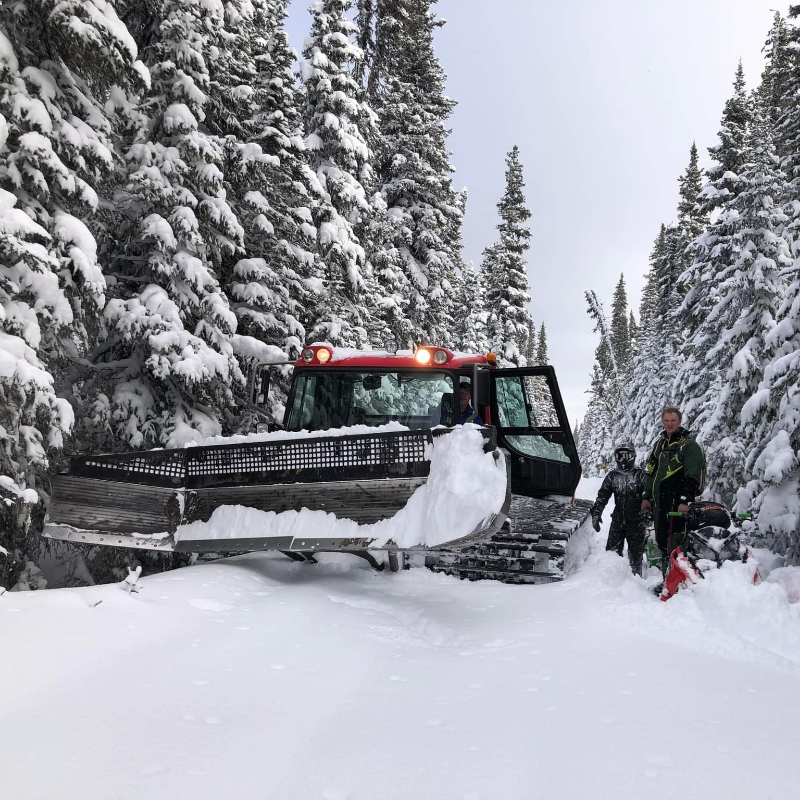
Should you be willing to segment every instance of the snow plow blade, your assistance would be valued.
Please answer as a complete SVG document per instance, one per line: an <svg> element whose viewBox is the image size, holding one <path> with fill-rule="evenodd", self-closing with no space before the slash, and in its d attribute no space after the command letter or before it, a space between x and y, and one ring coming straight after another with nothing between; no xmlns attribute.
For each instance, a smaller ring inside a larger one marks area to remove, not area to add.
<svg viewBox="0 0 800 800"><path fill-rule="evenodd" d="M427 481L430 468L428 445L450 430L442 429L330 437L301 438L72 459L68 473L51 478L51 502L44 530L45 537L86 544L181 552L238 552L260 550L297 551L364 551L372 540L271 536L212 539L175 539L177 528L197 521L206 522L219 506L244 506L264 511L321 510L363 525L390 518L405 506L412 494ZM502 507L484 520L464 541L500 530L512 501L509 489ZM496 436L494 428L483 428L485 452L496 450ZM390 543L381 549L399 549Z"/></svg>

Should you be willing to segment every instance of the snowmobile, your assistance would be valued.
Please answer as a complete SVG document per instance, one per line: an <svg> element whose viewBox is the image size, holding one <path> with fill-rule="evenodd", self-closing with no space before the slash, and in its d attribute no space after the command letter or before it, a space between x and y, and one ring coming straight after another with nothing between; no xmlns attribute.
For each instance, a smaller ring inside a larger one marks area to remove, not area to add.
<svg viewBox="0 0 800 800"><path fill-rule="evenodd" d="M491 578L514 583L541 582L560 579L567 539L587 520L589 503L573 500L582 469L552 366L498 369L495 355L458 354L441 347L422 346L405 353L341 350L319 343L305 348L294 365L259 364L251 371L248 406L267 414L270 387L291 368L292 379L282 423L270 422L266 437L215 445L72 458L66 473L53 476L45 537L86 544L190 553L226 553L271 550L308 562L316 552L350 552L381 568L372 551L388 550L391 570L421 554L428 568L470 579ZM451 435L459 421L458 395L461 381L468 381L486 452L502 452L507 471L505 498L470 532L433 548L400 548L394 540L379 544L363 536L254 535L246 529L236 538L191 538L192 522L207 522L221 506L242 506L263 511L322 510L363 525L394 517L429 477L432 447L441 437ZM384 429L366 433L339 431L353 426ZM399 423L398 430L385 431L387 423Z"/></svg>
<svg viewBox="0 0 800 800"><path fill-rule="evenodd" d="M725 561L740 561L753 565L753 584L760 583L760 576L757 564L751 550L741 541L739 529L732 526L732 514L722 505L712 502L695 502L690 504L687 512L669 512L671 518L685 522L685 534L683 544L673 549L670 555L668 572L660 592L660 600L666 601L676 594L679 589L696 585L709 570L721 567ZM748 515L737 515L744 519Z"/></svg>

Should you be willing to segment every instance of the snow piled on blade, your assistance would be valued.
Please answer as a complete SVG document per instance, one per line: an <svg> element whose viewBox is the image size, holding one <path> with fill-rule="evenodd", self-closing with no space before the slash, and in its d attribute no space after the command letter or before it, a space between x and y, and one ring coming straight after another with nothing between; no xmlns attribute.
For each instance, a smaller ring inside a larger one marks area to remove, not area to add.
<svg viewBox="0 0 800 800"><path fill-rule="evenodd" d="M203 540L291 536L302 541L327 538L370 539L370 548L427 546L433 547L468 536L487 517L501 509L506 493L506 472L504 460L484 451L484 438L477 426L464 425L437 439L429 448L431 467L427 483L417 489L403 508L392 518L367 525L360 525L352 520L338 518L330 513L306 509L276 513L235 506L223 506L216 509L208 521L179 526L175 540ZM372 427L369 432L381 431Z"/></svg>
<svg viewBox="0 0 800 800"><path fill-rule="evenodd" d="M380 426L358 425L331 429L311 431L304 430L298 431L280 431L234 435L228 436L216 435L185 443L184 447L236 444L263 442L272 442L313 438L323 438L370 434L405 432L411 430L394 420Z"/></svg>

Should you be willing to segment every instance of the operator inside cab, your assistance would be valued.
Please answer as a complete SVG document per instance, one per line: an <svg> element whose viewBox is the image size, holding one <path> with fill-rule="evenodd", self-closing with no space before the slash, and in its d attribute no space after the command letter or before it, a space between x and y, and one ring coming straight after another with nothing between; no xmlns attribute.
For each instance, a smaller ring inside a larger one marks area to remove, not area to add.
<svg viewBox="0 0 800 800"><path fill-rule="evenodd" d="M483 426L484 422L471 405L472 393L472 383L467 379L462 379L459 386L460 417L458 423L462 425L466 423L470 423Z"/></svg>

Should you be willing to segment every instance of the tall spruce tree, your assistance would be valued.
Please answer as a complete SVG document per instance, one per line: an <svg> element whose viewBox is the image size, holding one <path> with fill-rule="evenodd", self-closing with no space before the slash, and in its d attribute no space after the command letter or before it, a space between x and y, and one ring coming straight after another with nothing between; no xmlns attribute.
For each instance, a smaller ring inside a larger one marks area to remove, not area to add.
<svg viewBox="0 0 800 800"><path fill-rule="evenodd" d="M313 336L341 346L366 346L369 334L363 324L360 302L366 287L365 272L365 253L354 228L369 211L368 194L364 186L372 183L372 153L368 145L369 131L374 122L371 110L362 100L362 93L352 73L363 54L353 41L357 28L347 16L352 4L349 0L320 0L311 6L312 28L304 46L301 70L305 99L304 112L306 141L311 166L326 194L326 202L318 204L314 210L321 263L322 295Z"/></svg>
<svg viewBox="0 0 800 800"><path fill-rule="evenodd" d="M658 429L660 411L664 406L668 396L665 379L659 368L663 355L661 339L661 322L659 306L658 277L658 265L665 256L667 241L667 227L662 224L650 255L650 264L640 304L640 324L638 330L637 352L631 362L630 374L625 385L625 403L631 412L627 418L622 418L622 426L619 430L619 437L633 442L640 457L645 456Z"/></svg>
<svg viewBox="0 0 800 800"><path fill-rule="evenodd" d="M639 325L645 331L651 331L656 323L658 315L658 289L655 265L662 256L666 245L666 226L662 224L649 258L649 267L645 279L645 283L642 293L639 310Z"/></svg>
<svg viewBox="0 0 800 800"><path fill-rule="evenodd" d="M655 263L657 283L656 325L661 346L657 368L664 381L667 396L663 398L666 404L674 395L674 384L681 367L683 356L684 328L682 322L683 306L694 277L692 270L693 258L691 251L692 245L703 232L708 221L708 212L704 204L697 203L702 189L702 178L696 145L693 141L690 151L689 163L683 175L678 178L679 188L679 199L676 224L665 227L664 251Z"/></svg>
<svg viewBox="0 0 800 800"><path fill-rule="evenodd" d="M456 103L444 94L446 76L435 53L432 33L444 23L432 12L433 0L404 0L400 2L380 2L376 4L374 56L370 65L367 94L378 115L381 134L376 163L376 187L380 190L393 225L390 249L399 255L404 279L397 284L405 296L403 305L416 341L450 342L454 331L452 286L458 263L454 233L462 218L461 202L452 186L446 123Z"/></svg>
<svg viewBox="0 0 800 800"><path fill-rule="evenodd" d="M703 392L693 399L696 408L701 409L699 437L706 445L709 472L714 493L722 502L731 502L738 488L744 481L747 452L753 443L739 425L740 414L746 402L755 392L763 376L766 341L773 328L783 289L780 271L792 263L788 244L779 233L786 219L777 201L782 189L782 175L778 168L767 110L754 101L749 127L744 168L740 171L739 191L729 207L731 212L710 229L722 227L715 251L724 258L708 289L713 306L707 320L696 330L695 337L711 346L694 351L704 351L703 369L708 382Z"/></svg>
<svg viewBox="0 0 800 800"><path fill-rule="evenodd" d="M594 329L599 338L591 379L590 398L587 420L591 414L591 436L587 441L586 455L595 474L604 466L610 464L612 460L614 443L621 431L630 425L629 412L623 401L626 389L626 376L618 362L612 326L606 317L603 305L593 290L585 292L588 308L588 312L594 323Z"/></svg>
<svg viewBox="0 0 800 800"><path fill-rule="evenodd" d="M631 352L630 332L628 326L628 303L624 275L621 274L619 281L615 289L612 305L611 330L611 341L618 369L622 380L626 379L629 371Z"/></svg>
<svg viewBox="0 0 800 800"><path fill-rule="evenodd" d="M482 353L488 351L488 342L486 332L486 313L484 309L481 274L475 271L471 264L465 266L461 282L458 300L459 314L457 318L455 330L456 336L456 346L461 351L471 353Z"/></svg>
<svg viewBox="0 0 800 800"><path fill-rule="evenodd" d="M525 204L522 165L519 159L519 148L515 145L506 157L506 186L504 194L497 206L502 220L498 226L499 240L493 252L493 262L489 269L484 268L487 276L487 307L490 313L489 322L489 338L492 349L508 362L518 365L523 357L519 345L520 341L524 342L528 332L528 314L526 307L529 302L527 267L525 255L530 245L530 230L525 224L531 215Z"/></svg>
<svg viewBox="0 0 800 800"><path fill-rule="evenodd" d="M109 198L109 181L115 166L115 139L126 126L130 98L149 78L138 58L136 45L118 18L113 4L104 0L31 0L0 5L0 272L0 496L0 585L34 588L42 583L36 579L37 535L30 525L32 511L45 496L42 480L73 422L73 410L59 395L69 394L71 369L86 357L104 308L106 284L98 264L96 234L101 228L99 209Z"/></svg>
<svg viewBox="0 0 800 800"><path fill-rule="evenodd" d="M788 27L787 37L788 43L785 49L785 64L782 69L781 92L781 112L774 126L774 139L777 153L780 158L780 165L785 177L783 196L784 209L789 217L785 233L793 242L798 239L797 231L800 226L800 204L796 203L800 195L800 107L795 101L800 93L800 30L795 21L800 14L800 6L794 5L789 8L792 22Z"/></svg>
<svg viewBox="0 0 800 800"><path fill-rule="evenodd" d="M105 302L105 283L97 259L96 233L100 227L99 210L114 171L115 134L127 123L119 118L128 110L125 100L148 80L147 72L137 60L137 46L117 17L113 4L102 0L56 2L51 0L0 5L0 21L6 41L0 109L8 124L8 138L0 171L0 184L16 196L18 207L49 232L49 249L59 263L59 282L73 310L70 326L61 328L61 335L46 338L39 353L62 385L70 367L85 354L90 332L97 323Z"/></svg>
<svg viewBox="0 0 800 800"><path fill-rule="evenodd" d="M746 184L741 177L748 161L748 148L753 111L752 99L747 95L741 62L736 71L733 96L725 103L719 135L720 144L708 149L715 163L708 171L708 181L701 192L700 205L707 211L715 210L715 221L691 244L690 251L694 258L692 265L683 276L682 283L687 290L677 318L679 328L684 332L685 340L680 349L680 366L675 384L677 402L696 430L700 430L708 420L719 385L720 375L709 369L708 354L717 343L724 321L711 313L718 303L714 292L736 259L738 245L739 209L735 207L736 199Z"/></svg>
<svg viewBox="0 0 800 800"><path fill-rule="evenodd" d="M176 446L188 440L220 432L225 415L234 405L233 391L245 384L232 347L237 322L217 278L224 261L243 251L244 232L229 203L224 183L225 141L209 133L204 123L211 84L208 66L218 50L223 29L223 5L216 3L199 5L187 0L164 0L154 33L142 55L153 79L143 107L145 118L136 138L126 151L127 173L116 197L113 224L103 245L113 282L109 289L105 338L93 354L90 377L84 382L83 391L93 400L93 414L83 421L97 437L106 436L106 446Z"/></svg>
<svg viewBox="0 0 800 800"><path fill-rule="evenodd" d="M779 120L786 108L788 98L787 91L790 74L791 56L789 46L792 31L787 21L779 11L775 11L772 25L762 49L765 59L765 67L762 74L758 93L763 104L768 121L773 125ZM783 155L779 138L775 136L776 151L779 157Z"/></svg>
<svg viewBox="0 0 800 800"><path fill-rule="evenodd" d="M637 328L634 318L625 321L628 354L619 358L625 377L625 407L631 411L629 416L618 417L623 426L617 431L619 436L632 441L640 454L644 454L658 430L661 409L666 405L675 403L675 385L685 353L683 340L685 324L682 319L686 306L692 302L691 263L690 246L703 230L707 220L706 206L697 202L702 187L697 148L694 142L690 149L688 166L679 179L679 199L676 223L661 226L650 257L650 265L640 305L640 323ZM622 331L622 313L619 313L619 326Z"/></svg>
<svg viewBox="0 0 800 800"><path fill-rule="evenodd" d="M549 365L549 359L545 324L542 322L539 332L535 360L535 364L539 366Z"/></svg>
<svg viewBox="0 0 800 800"><path fill-rule="evenodd" d="M73 423L73 412L66 400L57 398L53 379L38 355L44 341L68 325L73 316L70 304L58 281L59 261L47 251L52 241L46 230L15 206L16 198L10 192L0 189L0 298L0 475L0 587L15 587L28 562L36 558L36 535L31 526L33 510L43 498L38 493L49 466L49 454L60 448ZM0 75L8 69L11 50L7 40L0 33L0 47L5 55L0 58ZM0 159L4 154L8 130L4 117L0 115Z"/></svg>
<svg viewBox="0 0 800 800"><path fill-rule="evenodd" d="M742 421L749 449L746 471L754 477L738 491L737 506L740 511L754 510L759 532L765 545L778 552L786 554L791 564L800 566L800 269L797 260L783 273L791 279L777 317L777 324L766 336L766 368L757 392L752 395L743 408Z"/></svg>
<svg viewBox="0 0 800 800"><path fill-rule="evenodd" d="M738 493L738 508L745 511L751 506L756 513L757 528L766 546L786 554L791 564L800 564L800 425L800 286L797 255L800 248L800 126L800 111L795 100L800 90L800 30L795 22L800 13L800 6L792 5L789 14L791 22L786 25L787 44L784 52L768 60L768 67L777 61L781 64L779 113L774 132L776 148L784 175L783 207L788 220L783 227L783 235L796 259L783 273L789 285L777 315L777 325L766 335L766 344L764 376L757 391L744 405L742 423L749 447L748 464L753 479ZM776 35L777 16L770 35L774 43L781 40Z"/></svg>
<svg viewBox="0 0 800 800"><path fill-rule="evenodd" d="M631 308L629 316L628 327L630 342L631 360L639 353L639 328L632 309Z"/></svg>
<svg viewBox="0 0 800 800"><path fill-rule="evenodd" d="M314 191L318 183L306 163L298 94L291 71L293 58L285 35L286 0L251 0L228 24L235 23L229 46L237 50L237 60L250 65L241 77L250 82L230 87L216 103L224 108L227 95L242 98L237 102L243 140L236 137L235 130L226 131L226 177L231 187L230 200L244 231L243 249L245 258L226 261L223 285L238 319L238 333L250 335L267 344L276 346L292 357L297 357L307 335L303 323L307 310L316 308L311 279L315 274L316 231L312 210L322 198ZM218 78L215 84L225 86Z"/></svg>
<svg viewBox="0 0 800 800"><path fill-rule="evenodd" d="M529 316L527 322L527 331L522 344L520 351L524 359L524 366L530 366L536 363L537 337L537 333L536 326L532 318Z"/></svg>

